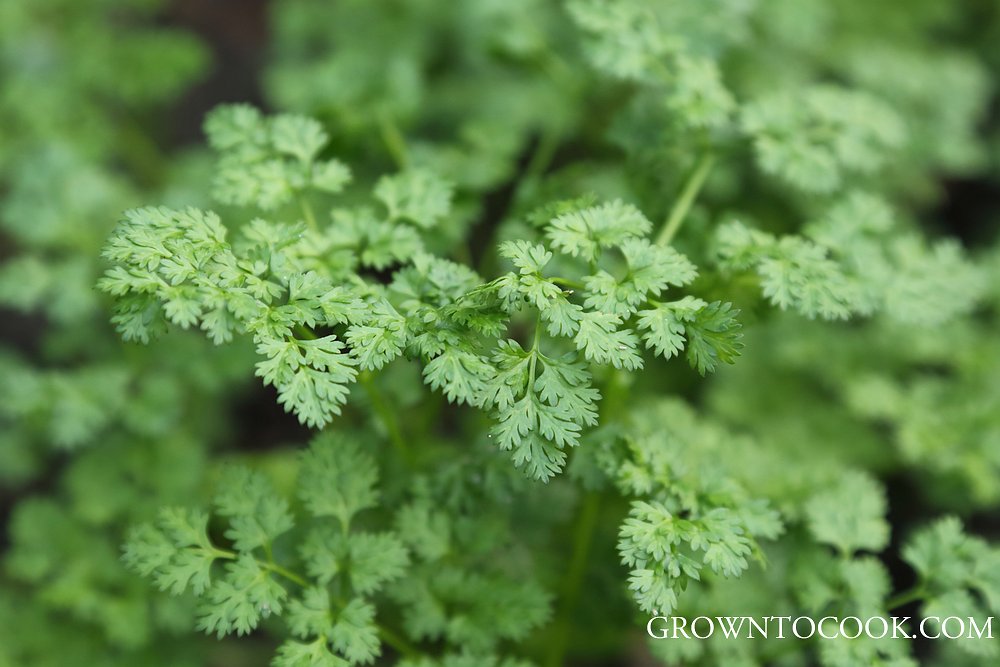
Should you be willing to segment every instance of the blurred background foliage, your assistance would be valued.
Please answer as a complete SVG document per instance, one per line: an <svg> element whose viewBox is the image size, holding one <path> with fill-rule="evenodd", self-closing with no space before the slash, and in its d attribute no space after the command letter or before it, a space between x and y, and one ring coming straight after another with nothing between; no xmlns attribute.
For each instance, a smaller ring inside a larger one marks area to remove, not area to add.
<svg viewBox="0 0 1000 667"><path fill-rule="evenodd" d="M825 209L811 190L860 184L892 200L901 228L959 240L978 266L970 315L927 327L919 313L830 325L772 311L751 285L708 272L703 290L737 301L747 330L745 357L705 383L678 363L644 374L630 393L650 402L637 434L668 424L678 437L716 443L715 460L732 458L746 486L777 502L788 522L805 521L804 501L851 469L867 470L886 485L892 536L884 562L897 585L909 583L899 546L919 527L947 512L961 516L972 533L997 538L1000 491L1000 252L996 245L1000 206L1000 8L991 0L876 2L869 0L727 0L654 2L664 34L638 24L619 32L585 3L538 0L272 0L0 0L0 522L0 667L267 664L274 643L264 632L239 642L192 636L190 602L154 593L118 562L124 529L166 505L205 497L222 462L250 460L290 488L295 455L309 436L248 373L253 353L245 343L216 347L195 333L177 332L151 348L123 344L108 322L108 303L93 287L104 268L98 252L123 209L148 203L205 203L212 160L201 146L201 118L216 103L237 100L318 117L332 135L332 152L355 167L360 182L401 166L427 166L458 184L457 214L438 240L439 249L472 261L487 275L497 267L491 244L532 228L529 212L544 201L590 195L633 200L654 219L664 214L705 142L732 147L733 158L721 161L678 243L693 257L706 257L709 231L728 210L775 233L796 232ZM893 123L905 125L907 138L877 172L861 157L856 172L819 173L802 184L803 155L776 155L775 179L762 176L728 121L739 108L761 127L804 137L789 90L812 90L822 109L829 86L852 90L850 118L823 117L863 148L891 136ZM592 546L599 555L568 633L579 665L652 665L614 557L614 525L626 506L610 502L599 511L611 521ZM542 575L555 577L571 553L565 528L579 495L568 478L541 489L507 470L502 460L483 466L500 481L484 495L516 495L518 503L484 519L524 534ZM808 609L800 573L826 569L827 553L795 531L767 553L772 566L725 590L729 606L772 612L777 599ZM423 393L417 371L401 366L379 380L407 420L429 424L443 414L443 399ZM811 664L807 653L784 656L711 644L669 647L665 660L708 660L708 664ZM572 470L572 479L590 479L611 439L598 432ZM463 483L462 459L435 472L430 484L441 499ZM383 444L365 409L354 409L337 426ZM676 84L667 89L656 82L655 60L667 52L677 57ZM916 651L927 664L960 665L966 660L923 644ZM712 589L691 594L688 611L720 609ZM448 416L443 432L461 443L465 415ZM695 408L712 426L691 423ZM682 396L693 409L663 397Z"/></svg>

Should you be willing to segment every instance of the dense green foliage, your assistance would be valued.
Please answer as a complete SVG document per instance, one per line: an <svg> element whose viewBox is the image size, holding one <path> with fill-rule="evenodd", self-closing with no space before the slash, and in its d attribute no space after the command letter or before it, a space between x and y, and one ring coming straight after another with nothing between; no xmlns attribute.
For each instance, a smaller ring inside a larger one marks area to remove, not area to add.
<svg viewBox="0 0 1000 667"><path fill-rule="evenodd" d="M962 178L1000 188L1000 140L995 117L1000 11L988 0L887 2L856 0L529 0L273 1L262 83L267 111L241 100L217 105L204 118L205 145L174 147L168 128L179 96L209 70L209 48L167 21L157 0L0 0L0 301L20 338L0 348L0 486L11 506L0 561L0 666L210 665L468 667L593 664L892 666L997 664L997 641L648 640L643 630L650 615L1000 615L1000 551L993 514L1000 505L1000 264L996 219L953 239L940 213L946 181Z"/></svg>

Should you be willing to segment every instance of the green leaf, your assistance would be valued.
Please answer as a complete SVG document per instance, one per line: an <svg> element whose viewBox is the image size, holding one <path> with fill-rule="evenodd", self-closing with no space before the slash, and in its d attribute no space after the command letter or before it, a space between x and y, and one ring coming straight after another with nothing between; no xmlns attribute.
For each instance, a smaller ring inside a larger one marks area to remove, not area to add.
<svg viewBox="0 0 1000 667"><path fill-rule="evenodd" d="M387 300L379 300L371 304L364 317L365 324L352 325L347 331L346 338L351 348L351 354L358 360L358 364L362 370L378 370L400 355L407 344L407 336L406 319L394 309Z"/></svg>
<svg viewBox="0 0 1000 667"><path fill-rule="evenodd" d="M880 100L866 93L829 86L815 86L792 93L783 90L764 97L745 107L741 115L741 124L745 133L753 139L759 165L765 171L771 173L804 190L816 192L835 191L850 172L869 173L880 167L905 140L904 122L893 110Z"/></svg>
<svg viewBox="0 0 1000 667"><path fill-rule="evenodd" d="M219 638L234 632L240 636L248 634L257 627L262 616L281 614L287 594L286 590L272 578L269 572L263 569L253 557L243 554L238 559L227 564L225 576L214 582L205 595L199 608L199 617L197 628L209 634L215 633Z"/></svg>
<svg viewBox="0 0 1000 667"><path fill-rule="evenodd" d="M566 460L565 447L577 446L582 428L596 423L596 403L600 396L599 392L591 387L591 377L584 367L571 355L558 359L549 358L536 351L526 352L514 341L506 341L499 346L493 359L497 372L489 387L486 405L494 408L496 423L490 432L501 449L512 451L515 465L524 466L529 475L545 481L561 470Z"/></svg>
<svg viewBox="0 0 1000 667"><path fill-rule="evenodd" d="M451 543L451 522L447 514L434 508L428 502L412 502L400 508L396 518L396 529L403 542L420 558L426 561L438 560L448 553Z"/></svg>
<svg viewBox="0 0 1000 667"><path fill-rule="evenodd" d="M867 475L859 472L852 472L841 476L840 480L830 489L817 493L804 505L809 528L819 541L835 547L843 554L850 555L860 550L881 551L889 542L889 526L885 519L886 502L883 490L877 482Z"/></svg>
<svg viewBox="0 0 1000 667"><path fill-rule="evenodd" d="M719 68L715 61L705 58L682 57L677 60L672 88L667 98L667 106L684 126L697 129L722 127L728 123L736 105L732 95L723 84Z"/></svg>
<svg viewBox="0 0 1000 667"><path fill-rule="evenodd" d="M222 554L210 544L207 534L208 515L200 511L177 508L165 508L160 511L156 527L147 524L138 527L131 532L124 548L123 559L128 567L144 576L151 576L161 590L178 595L189 589L196 595L202 595L212 582L211 569L214 562Z"/></svg>
<svg viewBox="0 0 1000 667"><path fill-rule="evenodd" d="M291 600L288 605L286 619L292 635L304 639L312 637L325 637L331 629L333 624L333 616L330 603L330 594L325 588L313 586L303 592L301 600L297 598Z"/></svg>
<svg viewBox="0 0 1000 667"><path fill-rule="evenodd" d="M618 199L601 205L562 214L550 221L546 233L553 247L564 253L590 261L595 261L602 249L619 246L628 239L645 236L652 230L652 224L637 208Z"/></svg>
<svg viewBox="0 0 1000 667"><path fill-rule="evenodd" d="M348 536L339 529L329 526L320 526L309 531L299 550L309 576L315 579L321 584L327 584L341 573L348 558L349 549Z"/></svg>
<svg viewBox="0 0 1000 667"><path fill-rule="evenodd" d="M256 108L246 104L235 104L218 106L207 115L204 127L210 146L219 151L231 150L244 146L252 146L266 141L266 127L263 116Z"/></svg>
<svg viewBox="0 0 1000 667"><path fill-rule="evenodd" d="M229 518L230 527L224 535L233 541L236 551L250 551L256 548L272 544L277 537L290 530L294 524L287 502L276 494L271 484L263 474L244 468L234 467L226 470L220 480L214 501L219 514Z"/></svg>
<svg viewBox="0 0 1000 667"><path fill-rule="evenodd" d="M687 354L690 364L702 375L716 370L719 362L734 364L743 346L741 330L742 326L736 318L740 311L732 309L731 304L716 301L699 308L683 326L688 339Z"/></svg>
<svg viewBox="0 0 1000 667"><path fill-rule="evenodd" d="M446 348L442 353L430 360L425 366L423 372L425 381L432 389L443 392L450 402L477 406L482 404L487 390L487 383L494 374L494 369L482 356L459 348Z"/></svg>
<svg viewBox="0 0 1000 667"><path fill-rule="evenodd" d="M402 576L409 564L409 556L407 550L397 537L390 533L373 534L369 533L352 534L349 541L350 561L348 568L352 587L355 593L361 595L369 595L381 589L385 584Z"/></svg>
<svg viewBox="0 0 1000 667"><path fill-rule="evenodd" d="M663 502L632 501L629 516L620 527L618 549L623 563L632 569L628 584L637 602L645 612L657 615L669 615L676 606L679 593L693 580L700 580L702 567L707 565L713 572L728 577L737 576L747 568L754 544L741 516L729 508L715 507L702 514L687 519L676 515Z"/></svg>
<svg viewBox="0 0 1000 667"><path fill-rule="evenodd" d="M379 475L374 459L355 442L330 435L316 438L303 456L299 481L299 494L307 510L316 517L335 516L346 529L355 513L376 505L378 495L375 486Z"/></svg>
<svg viewBox="0 0 1000 667"><path fill-rule="evenodd" d="M311 177L311 185L318 190L334 194L342 191L352 178L351 170L343 163L335 159L317 162L313 165Z"/></svg>
<svg viewBox="0 0 1000 667"><path fill-rule="evenodd" d="M622 323L621 317L613 314L600 312L583 312L581 316L578 332L574 338L574 343L578 350L583 351L587 359L599 364L611 364L615 369L636 370L643 367L643 361L636 349L639 340L629 328L619 328Z"/></svg>
<svg viewBox="0 0 1000 667"><path fill-rule="evenodd" d="M739 270L753 268L761 279L762 291L770 302L782 309L793 308L810 318L821 317L828 320L846 319L854 313L870 311L871 305L857 279L845 273L844 268L830 257L827 249L801 237L787 236L777 239L771 235L750 229L735 221L720 228L717 234L718 248L724 267Z"/></svg>
<svg viewBox="0 0 1000 667"><path fill-rule="evenodd" d="M335 415L339 415L349 393L347 385L356 380L357 372L354 366L358 363L345 349L344 344L332 335L312 340L289 339L285 340L265 339L257 345L257 352L268 359L257 363L257 375L263 378L265 384L275 386L279 392L278 401L288 411L296 413L300 422L311 427L320 427L330 422Z"/></svg>
<svg viewBox="0 0 1000 667"><path fill-rule="evenodd" d="M276 656L271 663L273 667L347 667L351 664L331 652L325 639L318 639L309 643L304 643L292 640L287 640L278 647Z"/></svg>
<svg viewBox="0 0 1000 667"><path fill-rule="evenodd" d="M411 169L395 175L382 177L375 187L374 194L387 207L390 220L404 220L426 229L438 225L450 212L453 193L453 185L429 171L420 169Z"/></svg>
<svg viewBox="0 0 1000 667"><path fill-rule="evenodd" d="M630 238L623 241L620 247L629 268L624 278L617 279L605 270L584 279L587 291L584 307L627 318L636 311L638 306L651 296L657 296L669 286L683 286L694 280L696 273L694 266L681 254L672 249L653 245L644 239Z"/></svg>
<svg viewBox="0 0 1000 667"><path fill-rule="evenodd" d="M344 656L350 664L370 664L382 653L377 628L374 622L375 612L374 606L358 597L348 602L338 615L335 624L330 632L329 637L334 648Z"/></svg>
<svg viewBox="0 0 1000 667"><path fill-rule="evenodd" d="M301 116L288 114L282 114L273 117L270 122L270 140L275 150L280 153L292 156L304 163L312 162L314 158L328 141L328 136L318 121Z"/></svg>

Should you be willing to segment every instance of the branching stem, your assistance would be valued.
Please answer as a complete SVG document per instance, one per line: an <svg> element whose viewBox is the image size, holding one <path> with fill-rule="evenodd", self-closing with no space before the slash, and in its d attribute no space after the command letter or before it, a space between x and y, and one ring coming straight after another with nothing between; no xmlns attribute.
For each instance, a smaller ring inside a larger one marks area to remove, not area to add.
<svg viewBox="0 0 1000 667"><path fill-rule="evenodd" d="M422 652L394 631L380 624L376 624L379 634L383 641L405 657L414 658L421 656ZM279 565L272 560L264 561L255 558L259 567L265 570L271 571L303 588L307 588L310 584L304 577ZM238 558L238 554L232 551L213 547L213 552L220 558L234 560ZM342 606L347 604L342 600L334 600Z"/></svg>

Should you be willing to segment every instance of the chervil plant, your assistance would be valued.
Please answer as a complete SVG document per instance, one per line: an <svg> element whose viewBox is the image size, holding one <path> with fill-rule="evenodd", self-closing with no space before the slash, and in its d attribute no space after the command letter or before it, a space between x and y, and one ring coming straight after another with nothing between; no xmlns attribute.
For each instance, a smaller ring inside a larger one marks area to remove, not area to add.
<svg viewBox="0 0 1000 667"><path fill-rule="evenodd" d="M50 0L0 9L0 71L4 76L0 221L11 246L0 265L0 303L24 314L29 341L0 348L0 460L6 527L0 575L0 664L516 667L590 664L887 666L996 664L997 641L649 639L644 628L652 616L990 616L1000 612L1000 554L989 518L1000 502L1000 289L995 218L953 238L941 206L959 178L996 191L993 44L1000 19L987 3L874 3L857 0L631 0L273 3L255 103L223 100L203 116L204 146L175 146L165 125L210 52L143 1L87 7Z"/></svg>

